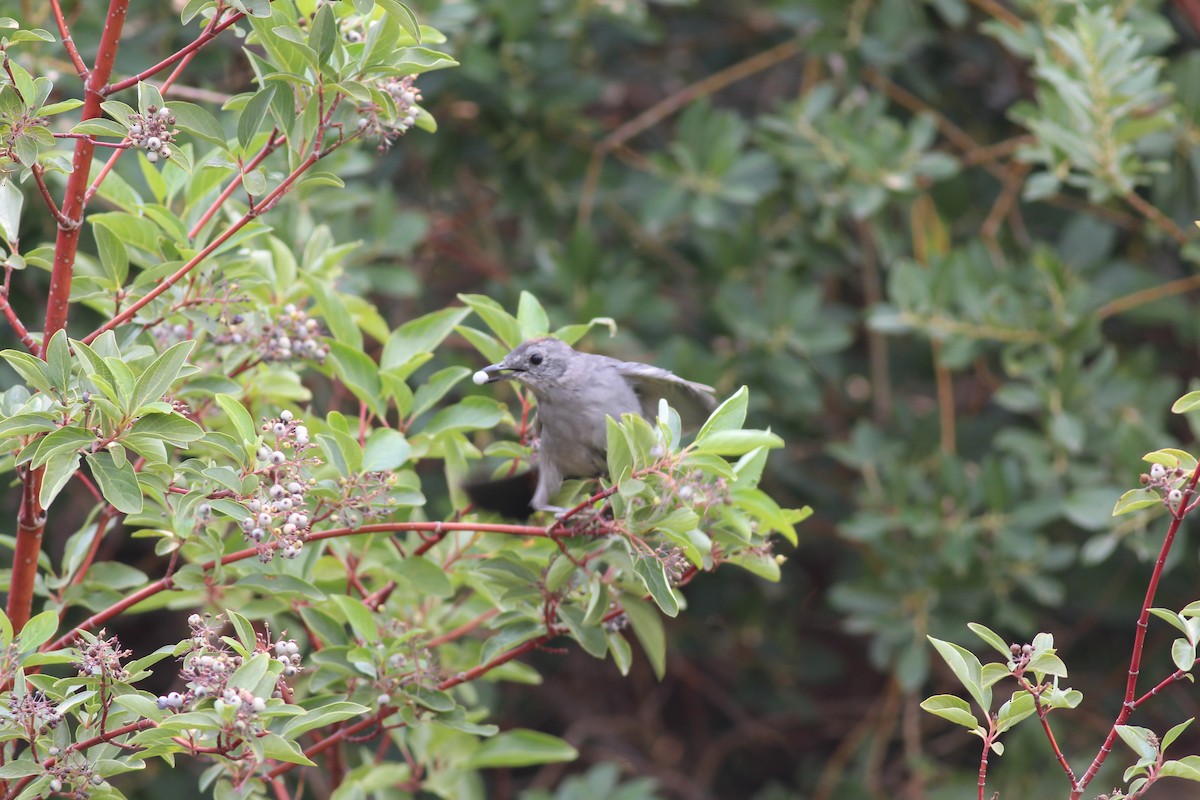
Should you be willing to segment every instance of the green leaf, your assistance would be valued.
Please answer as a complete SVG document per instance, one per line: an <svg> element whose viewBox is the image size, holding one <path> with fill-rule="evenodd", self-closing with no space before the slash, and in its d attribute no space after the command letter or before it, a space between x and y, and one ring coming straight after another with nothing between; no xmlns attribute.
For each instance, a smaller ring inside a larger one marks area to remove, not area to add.
<svg viewBox="0 0 1200 800"><path fill-rule="evenodd" d="M695 444L696 452L727 456L741 456L759 447L778 448L783 446L783 440L777 435L768 431L744 429L738 430L711 431L701 438L698 436Z"/></svg>
<svg viewBox="0 0 1200 800"><path fill-rule="evenodd" d="M359 704L345 701L337 701L310 709L305 714L294 717L287 722L282 732L285 737L293 740L310 731L319 728L369 713L371 709Z"/></svg>
<svg viewBox="0 0 1200 800"><path fill-rule="evenodd" d="M542 764L568 762L578 757L578 751L560 738L541 732L524 729L514 729L500 734L483 742L477 751L469 758L464 766L469 769L478 769L502 767L524 767Z"/></svg>
<svg viewBox="0 0 1200 800"><path fill-rule="evenodd" d="M17 760L6 763L0 769L0 778L5 779L11 779L44 774L45 769L42 765L32 760Z"/></svg>
<svg viewBox="0 0 1200 800"><path fill-rule="evenodd" d="M370 435L364 449L362 468L366 472L383 471L394 471L409 462L412 455L412 448L403 434L392 428L377 428Z"/></svg>
<svg viewBox="0 0 1200 800"><path fill-rule="evenodd" d="M1056 654L1050 651L1038 651L1029 662L1028 668L1036 672L1063 677L1067 677L1067 669L1064 663Z"/></svg>
<svg viewBox="0 0 1200 800"><path fill-rule="evenodd" d="M256 93L246 104L238 121L237 133L239 145L245 150L259 130L267 114L276 90L274 85L268 85Z"/></svg>
<svg viewBox="0 0 1200 800"><path fill-rule="evenodd" d="M57 632L59 625L58 613L53 610L47 610L29 619L19 634L19 644L18 651L23 654L32 653L48 641Z"/></svg>
<svg viewBox="0 0 1200 800"><path fill-rule="evenodd" d="M421 595L430 595L438 597L451 597L454 592L452 584L443 569L431 560L423 556L412 555L402 559L396 569L396 574L408 581Z"/></svg>
<svg viewBox="0 0 1200 800"><path fill-rule="evenodd" d="M253 626L247 618L232 609L227 609L226 614L237 635L238 640L247 651L253 651L256 646L257 638Z"/></svg>
<svg viewBox="0 0 1200 800"><path fill-rule="evenodd" d="M696 443L702 443L706 437L721 432L738 431L744 426L748 404L748 387L742 386L738 391L720 404L712 413L698 432L696 438Z"/></svg>
<svg viewBox="0 0 1200 800"><path fill-rule="evenodd" d="M79 123L71 127L71 133L89 136L124 138L128 133L128 129L116 121L100 118L93 118Z"/></svg>
<svg viewBox="0 0 1200 800"><path fill-rule="evenodd" d="M416 43L420 44L422 40L420 26L412 11L403 3L396 0L376 0L377 5L383 7L391 18L396 21L399 25Z"/></svg>
<svg viewBox="0 0 1200 800"><path fill-rule="evenodd" d="M523 340L547 336L549 329L549 319L544 309L535 296L527 291L522 291L519 299L517 317Z"/></svg>
<svg viewBox="0 0 1200 800"><path fill-rule="evenodd" d="M430 376L427 382L419 386L414 396L413 404L410 413L413 418L430 409L443 399L448 392L472 371L464 367L454 366L439 371Z"/></svg>
<svg viewBox="0 0 1200 800"><path fill-rule="evenodd" d="M346 617L352 631L361 643L371 644L378 640L379 636L378 626L373 613L360 601L355 598L344 595L335 595L331 598L339 607Z"/></svg>
<svg viewBox="0 0 1200 800"><path fill-rule="evenodd" d="M1177 668L1188 673L1196 662L1197 650L1196 644L1185 639L1180 638L1173 641L1171 650L1172 658Z"/></svg>
<svg viewBox="0 0 1200 800"><path fill-rule="evenodd" d="M1004 732L1032 714L1036 711L1034 699L1028 692L1021 691L1014 694L1011 699L1003 704L997 713L997 727L1000 732Z"/></svg>
<svg viewBox="0 0 1200 800"><path fill-rule="evenodd" d="M83 105L83 101L75 98L71 98L43 106L35 112L36 116L45 117L51 116L73 110Z"/></svg>
<svg viewBox="0 0 1200 800"><path fill-rule="evenodd" d="M652 606L637 598L626 597L620 602L657 678L661 680L665 674L666 664L666 642L662 619L659 614Z"/></svg>
<svg viewBox="0 0 1200 800"><path fill-rule="evenodd" d="M609 475L612 480L619 483L625 480L631 473L633 465L633 454L624 430L617 421L611 417L606 417L606 457Z"/></svg>
<svg viewBox="0 0 1200 800"><path fill-rule="evenodd" d="M1170 746L1190 725L1194 720L1194 716L1172 727L1162 738L1160 746L1160 750L1165 752Z"/></svg>
<svg viewBox="0 0 1200 800"><path fill-rule="evenodd" d="M429 435L436 435L441 433L493 428L504 416L505 408L496 401L490 398L479 396L469 396L456 404L443 409L435 415L423 432Z"/></svg>
<svg viewBox="0 0 1200 800"><path fill-rule="evenodd" d="M139 82L137 86L139 110L144 115L148 114L150 106L155 106L157 110L164 105L162 96L158 88L152 84L147 82Z"/></svg>
<svg viewBox="0 0 1200 800"><path fill-rule="evenodd" d="M114 287L119 287L124 284L128 276L128 269L129 261L126 246L108 226L100 225L93 225L92 229L96 240L102 268L106 277Z"/></svg>
<svg viewBox="0 0 1200 800"><path fill-rule="evenodd" d="M376 416L384 416L385 410L382 401L382 386L379 376L379 368L370 357L360 351L336 341L330 341L329 346L333 365L338 376L346 387L360 400L366 404Z"/></svg>
<svg viewBox="0 0 1200 800"><path fill-rule="evenodd" d="M480 653L480 663L487 663L503 652L508 652L516 646L545 634L545 627L542 622L529 619L519 619L503 625L496 634L488 638L484 643Z"/></svg>
<svg viewBox="0 0 1200 800"><path fill-rule="evenodd" d="M56 430L58 426L54 416L48 412L29 412L18 414L0 421L0 438L7 437L26 436L31 434L48 432Z"/></svg>
<svg viewBox="0 0 1200 800"><path fill-rule="evenodd" d="M559 607L559 617L566 625L572 638L576 640L588 654L596 658L604 658L608 651L608 640L602 627L585 625L583 612L577 607L563 605Z"/></svg>
<svg viewBox="0 0 1200 800"><path fill-rule="evenodd" d="M82 448L91 446L96 440L94 432L78 427L71 426L62 428L46 435L38 441L36 455L31 462L33 469L45 465L52 457L76 453Z"/></svg>
<svg viewBox="0 0 1200 800"><path fill-rule="evenodd" d="M441 343L470 312L470 308L454 307L435 312L413 319L397 328L388 339L380 358L381 369L389 369L403 365L419 353L433 352Z"/></svg>
<svg viewBox="0 0 1200 800"><path fill-rule="evenodd" d="M324 64L329 60L337 40L338 32L332 9L329 5L321 5L318 10L312 22L309 37L309 45L316 52L318 64Z"/></svg>
<svg viewBox="0 0 1200 800"><path fill-rule="evenodd" d="M102 452L86 454L86 459L93 474L106 501L119 511L126 514L140 513L143 508L143 496L133 464L126 459L119 467L110 452Z"/></svg>
<svg viewBox="0 0 1200 800"><path fill-rule="evenodd" d="M249 413L241 402L230 396L218 393L214 398L234 427L237 436L248 449L252 449L258 440L258 430Z"/></svg>
<svg viewBox="0 0 1200 800"><path fill-rule="evenodd" d="M1130 490L1121 495L1113 509L1112 516L1117 516L1145 508L1162 505L1163 501L1154 489L1147 487Z"/></svg>
<svg viewBox="0 0 1200 800"><path fill-rule="evenodd" d="M1157 774L1161 777L1175 777L1200 783L1200 755L1190 755L1178 760L1168 760L1164 762Z"/></svg>
<svg viewBox="0 0 1200 800"><path fill-rule="evenodd" d="M979 722L971 712L969 704L964 700L956 696L943 694L931 697L921 702L920 707L930 713L943 718L972 730L978 729L982 727Z"/></svg>
<svg viewBox="0 0 1200 800"><path fill-rule="evenodd" d="M147 403L161 399L174 383L187 361L195 344L192 340L176 343L157 358L137 379L129 411L135 411Z"/></svg>
<svg viewBox="0 0 1200 800"><path fill-rule="evenodd" d="M491 298L483 295L459 294L458 298L475 312L510 350L514 348L523 341L520 323L497 302Z"/></svg>
<svg viewBox="0 0 1200 800"><path fill-rule="evenodd" d="M1175 401L1171 408L1172 412L1178 414L1184 414L1189 412L1200 406L1200 391L1193 391L1184 395Z"/></svg>
<svg viewBox="0 0 1200 800"><path fill-rule="evenodd" d="M316 766L316 764L304 755L300 745L295 741L284 738L278 734L269 732L257 740L262 747L264 757L278 761L306 766Z"/></svg>
<svg viewBox="0 0 1200 800"><path fill-rule="evenodd" d="M663 564L658 559L651 557L637 558L634 563L634 571L654 601L667 616L674 617L679 614L679 604L669 584Z"/></svg>
<svg viewBox="0 0 1200 800"><path fill-rule="evenodd" d="M4 358L15 371L34 389L49 394L53 392L46 363L39 358L23 351L9 349L0 352L0 358Z"/></svg>
<svg viewBox="0 0 1200 800"><path fill-rule="evenodd" d="M191 442L198 441L206 436L204 429L196 423L178 413L150 413L138 419L131 429L131 433L149 436L160 439L175 446L184 446Z"/></svg>
<svg viewBox="0 0 1200 800"><path fill-rule="evenodd" d="M176 124L179 129L210 143L222 147L226 144L225 132L216 118L201 106L191 103L173 100L169 104L170 112L176 119Z"/></svg>
<svg viewBox="0 0 1200 800"><path fill-rule="evenodd" d="M81 458L78 452L57 453L46 462L41 489L39 496L39 503L44 508L48 508L61 490L74 475L78 469Z"/></svg>
<svg viewBox="0 0 1200 800"><path fill-rule="evenodd" d="M1156 759L1159 749L1151 742L1154 732L1144 727L1125 725L1116 726L1118 736L1138 755L1139 759L1152 761Z"/></svg>
<svg viewBox="0 0 1200 800"><path fill-rule="evenodd" d="M958 645L929 636L927 637L951 669L953 673L968 691L984 713L989 713L991 704L991 691L982 685L982 666L976 656Z"/></svg>
<svg viewBox="0 0 1200 800"><path fill-rule="evenodd" d="M229 678L228 685L233 688L256 691L266 675L272 659L268 653L262 652L256 652L241 664Z"/></svg>
<svg viewBox="0 0 1200 800"><path fill-rule="evenodd" d="M967 624L967 627L985 642L991 646L1007 659L1011 657L1011 650L1009 645L1005 643L1001 637L989 628L983 625L973 622Z"/></svg>
<svg viewBox="0 0 1200 800"><path fill-rule="evenodd" d="M65 330L60 330L54 334L46 348L45 357L47 365L47 373L52 385L60 392L65 392L69 386L71 370L71 358Z"/></svg>

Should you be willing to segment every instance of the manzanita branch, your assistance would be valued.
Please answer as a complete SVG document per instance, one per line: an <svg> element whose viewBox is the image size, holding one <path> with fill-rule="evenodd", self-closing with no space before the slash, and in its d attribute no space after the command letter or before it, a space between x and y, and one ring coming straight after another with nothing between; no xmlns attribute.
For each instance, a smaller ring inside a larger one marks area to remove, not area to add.
<svg viewBox="0 0 1200 800"><path fill-rule="evenodd" d="M50 0L50 4L56 25L59 31L61 42L80 79L86 80L89 71L78 50L70 33L61 5L61 0Z"/></svg>
<svg viewBox="0 0 1200 800"><path fill-rule="evenodd" d="M153 66L120 81L106 86L101 90L101 94L106 97L132 87L199 50L208 44L227 28L245 17L242 12L237 12L218 23L211 22L195 40Z"/></svg>
<svg viewBox="0 0 1200 800"><path fill-rule="evenodd" d="M64 215L55 202L44 180L44 171L39 164L32 164L30 168L36 186L48 210L60 228L71 227L74 223Z"/></svg>
<svg viewBox="0 0 1200 800"><path fill-rule="evenodd" d="M539 526L496 524L433 522L398 522L366 525L355 528L345 527L315 532L306 537L307 542L340 537L387 532L456 530L485 532L520 536L545 538L549 534ZM86 619L64 635L40 648L42 652L57 650L70 644L79 631L94 629L135 605L173 587L173 578L168 576L148 585ZM200 565L201 572L208 573L218 567L257 557L258 548L246 548Z"/></svg>
<svg viewBox="0 0 1200 800"><path fill-rule="evenodd" d="M1079 800L1087 786L1095 776L1107 758L1118 735L1118 728L1123 725L1141 700L1135 699L1137 680L1139 676L1150 612L1169 552L1185 515L1184 511L1193 495L1200 477L1200 465L1198 463L1185 487L1167 532L1151 575L1136 628L1124 699L1120 710L1110 730L1094 760L1082 777L1073 785L1070 800Z"/></svg>
<svg viewBox="0 0 1200 800"><path fill-rule="evenodd" d="M39 351L38 344L29 333L26 327L8 301L12 269L6 265L3 284L0 288L0 314L2 314L22 343L31 354L37 355Z"/></svg>
<svg viewBox="0 0 1200 800"><path fill-rule="evenodd" d="M65 328L70 304L70 293L85 201L85 193L95 148L90 138L76 140L71 173L68 179L57 232L40 356L45 359L46 349L54 334ZM21 629L31 616L33 593L46 517L40 498L44 467L24 472L22 500L18 513L17 534L10 588L6 611L14 628ZM100 90L111 74L128 8L128 0L110 0L95 65L86 75L81 120L99 117L102 111ZM72 45L68 50L74 60L79 58ZM56 17L61 17L61 8L54 2ZM59 30L65 31L65 20Z"/></svg>

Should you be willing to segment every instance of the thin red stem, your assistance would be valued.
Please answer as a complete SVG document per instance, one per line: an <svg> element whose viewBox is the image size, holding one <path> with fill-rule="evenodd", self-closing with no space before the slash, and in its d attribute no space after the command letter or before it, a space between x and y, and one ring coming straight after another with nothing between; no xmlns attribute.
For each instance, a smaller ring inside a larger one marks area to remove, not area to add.
<svg viewBox="0 0 1200 800"><path fill-rule="evenodd" d="M131 87L144 80L156 74L167 67L197 51L211 42L218 34L244 17L243 13L237 12L228 18L215 25L210 23L198 37L186 46L149 68L118 82L108 85L101 90L101 94L106 97Z"/></svg>
<svg viewBox="0 0 1200 800"><path fill-rule="evenodd" d="M87 79L89 71L76 46L71 35L62 9L60 0L49 0L62 43L78 75L83 80Z"/></svg>
<svg viewBox="0 0 1200 800"><path fill-rule="evenodd" d="M228 184L195 224L189 232L189 239L195 239L204 227L243 181L245 173L254 169L268 156L286 141L286 137L282 134L270 137L260 152L244 165L237 175Z"/></svg>
<svg viewBox="0 0 1200 800"><path fill-rule="evenodd" d="M1150 613L1166 561L1184 516L1182 512L1173 516L1148 584L1141 612L1137 623L1126 687L1124 702L1104 742L1092 763L1082 777L1074 785L1070 796L1072 800L1078 800L1107 758L1118 735L1118 727L1124 724L1136 706L1135 695ZM1200 479L1200 465L1196 466L1184 490L1178 507L1186 509Z"/></svg>
<svg viewBox="0 0 1200 800"><path fill-rule="evenodd" d="M71 219L64 215L55 202L44 180L44 172L40 164L32 164L30 168L40 195L59 228L78 226Z"/></svg>
<svg viewBox="0 0 1200 800"><path fill-rule="evenodd" d="M439 522L400 522L367 525L356 528L338 528L312 533L306 538L308 542L354 535L414 531L464 530L534 537L544 537L548 535L542 527L503 524L458 523ZM44 652L56 650L68 645L80 630L92 630L140 602L172 587L173 579L169 576L152 583L86 619L66 634L40 648ZM224 566L258 556L257 548L247 548L204 563L200 567L201 571L207 573L219 566Z"/></svg>

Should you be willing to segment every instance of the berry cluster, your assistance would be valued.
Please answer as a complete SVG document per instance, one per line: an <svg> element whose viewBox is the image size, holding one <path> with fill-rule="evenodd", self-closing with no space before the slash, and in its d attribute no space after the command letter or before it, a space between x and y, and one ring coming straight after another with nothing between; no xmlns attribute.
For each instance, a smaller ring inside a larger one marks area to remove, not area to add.
<svg viewBox="0 0 1200 800"><path fill-rule="evenodd" d="M74 665L79 672L80 676L102 678L108 681L122 682L128 680L129 673L121 664L121 659L129 656L132 651L121 649L117 637L106 638L104 629L94 636L84 631L79 631L75 643L78 655Z"/></svg>
<svg viewBox="0 0 1200 800"><path fill-rule="evenodd" d="M662 565L668 580L673 585L678 585L691 565L682 549L673 545L664 544L659 546L655 553L656 558Z"/></svg>
<svg viewBox="0 0 1200 800"><path fill-rule="evenodd" d="M47 771L51 778L48 784L49 791L54 794L63 793L66 786L73 786L70 796L78 800L86 800L89 796L91 787L100 787L104 782L103 777L94 770L93 766L80 756L77 751L68 751L68 757L60 758L60 747L49 747L48 754L57 760Z"/></svg>
<svg viewBox="0 0 1200 800"><path fill-rule="evenodd" d="M414 126L419 114L418 103L423 99L420 90L415 86L416 74L402 77L389 77L376 83L377 88L388 95L394 103L395 109L394 115L375 104L362 105L356 109L358 113L357 128L365 136L380 138L380 150L387 149L399 136L404 134Z"/></svg>
<svg viewBox="0 0 1200 800"><path fill-rule="evenodd" d="M278 661L283 665L282 676L287 677L293 677L298 673L301 667L301 657L299 653L299 647L295 640L287 640L281 639L274 644L274 651Z"/></svg>
<svg viewBox="0 0 1200 800"><path fill-rule="evenodd" d="M1163 500L1172 512L1178 513L1183 500L1183 487L1187 479L1187 472L1179 467L1170 468L1158 463L1153 463L1148 474L1144 473L1140 476L1141 485L1163 491Z"/></svg>
<svg viewBox="0 0 1200 800"><path fill-rule="evenodd" d="M667 484L674 496L663 499L671 507L678 501L691 507L703 516L707 512L714 507L732 505L732 496L727 481L719 477L713 480L706 480L704 474L698 470L693 470L678 481L673 479Z"/></svg>
<svg viewBox="0 0 1200 800"><path fill-rule="evenodd" d="M152 164L161 159L171 158L172 152L169 146L178 132L168 127L175 124L176 118L166 106L159 108L153 104L146 107L147 114L133 113L129 115L129 137L134 145L147 151L146 157Z"/></svg>
<svg viewBox="0 0 1200 800"><path fill-rule="evenodd" d="M38 734L55 727L62 721L62 716L57 710L55 704L40 691L33 691L13 696L8 702L8 708L0 708L0 716L11 719L17 727L23 730L28 741L34 741Z"/></svg>
<svg viewBox="0 0 1200 800"><path fill-rule="evenodd" d="M247 690L230 687L227 682L243 661L243 657L232 651L219 635L223 620L220 616L193 614L187 619L192 634L188 653L184 654L180 677L185 681L186 689L183 693L173 691L157 698L157 706L162 709L182 710L208 698L214 698L214 709L221 714L232 708L233 728L240 733L246 733L255 727L255 716L266 709L267 699L255 696ZM300 669L299 649L294 640L281 640L274 645L275 654L286 653L278 659L284 663L283 677L293 677ZM259 648L266 647L260 639Z"/></svg>
<svg viewBox="0 0 1200 800"><path fill-rule="evenodd" d="M339 478L337 484L341 497L336 502L335 509L330 516L331 521L353 528L363 524L367 520L390 514L396 505L395 499L388 496L396 481L396 474L391 471L374 471Z"/></svg>
<svg viewBox="0 0 1200 800"><path fill-rule="evenodd" d="M320 323L293 304L283 306L282 312L260 326L252 323L248 324L245 316L237 313L229 318L227 331L213 338L217 344L250 345L263 361L288 361L294 358L309 358L322 365L328 356L329 348L321 339L322 332Z"/></svg>
<svg viewBox="0 0 1200 800"><path fill-rule="evenodd" d="M316 459L304 455L313 446L307 427L295 419L291 411L283 410L278 418L267 420L262 426L263 432L274 436L275 447L261 446L256 455L267 481L260 485L257 492L243 501L249 515L243 519L241 525L245 537L256 545L259 558L263 563L269 562L277 551L290 560L300 554L306 534L311 530L311 520L308 513L306 493L314 481L307 477L307 468L316 464Z"/></svg>

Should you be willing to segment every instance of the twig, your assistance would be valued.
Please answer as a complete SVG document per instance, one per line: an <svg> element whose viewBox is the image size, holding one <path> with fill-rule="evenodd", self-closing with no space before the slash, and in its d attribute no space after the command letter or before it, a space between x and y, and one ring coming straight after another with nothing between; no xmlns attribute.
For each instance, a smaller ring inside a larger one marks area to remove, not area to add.
<svg viewBox="0 0 1200 800"><path fill-rule="evenodd" d="M1148 220L1162 228L1178 245L1183 246L1191 242L1191 237L1172 219L1152 204L1143 198L1135 191L1130 191L1124 195L1124 199Z"/></svg>
<svg viewBox="0 0 1200 800"><path fill-rule="evenodd" d="M237 12L219 23L215 23L216 17L196 39L181 49L154 65L143 71L105 87L101 90L101 94L106 97L131 87L192 54L211 42L218 34L244 17L241 12Z"/></svg>
<svg viewBox="0 0 1200 800"><path fill-rule="evenodd" d="M1139 701L1135 699L1136 686L1141 664L1150 611L1167 558L1184 517L1184 513L1174 513L1148 584L1140 616L1137 622L1126 686L1124 702L1102 746L1086 772L1072 788L1069 800L1079 800L1087 786L1095 776L1106 759L1118 734L1118 728L1124 724ZM1179 507L1186 508L1200 480L1200 465L1196 466L1184 490Z"/></svg>
<svg viewBox="0 0 1200 800"><path fill-rule="evenodd" d="M64 215L55 202L44 179L44 169L38 164L32 164L30 168L36 185L45 204L60 229L67 229L79 226L79 222Z"/></svg>
<svg viewBox="0 0 1200 800"><path fill-rule="evenodd" d="M1200 275L1193 275L1156 286L1134 292L1110 301L1097 310L1096 315L1101 320L1120 314L1133 308L1171 296L1184 293L1200 287Z"/></svg>
<svg viewBox="0 0 1200 800"><path fill-rule="evenodd" d="M61 42L69 57L79 77L86 81L89 74L89 70L77 49L71 35L62 9L60 0L50 0L50 4L60 35Z"/></svg>
<svg viewBox="0 0 1200 800"><path fill-rule="evenodd" d="M367 525L356 528L343 527L312 533L307 537L306 542L349 536L388 532L451 530L465 530L521 536L547 538L547 532L539 526L498 524L434 522L399 522ZM69 632L42 647L40 651L47 652L59 649L69 644L80 630L93 630L136 604L161 592L172 588L173 580L168 577L154 582L93 615L77 625ZM211 572L218 567L257 557L258 548L247 548L201 564L200 568L203 573Z"/></svg>
<svg viewBox="0 0 1200 800"><path fill-rule="evenodd" d="M607 134L594 148L584 180L577 219L579 224L585 226L590 222L601 169L604 159L611 151L700 98L714 93L730 85L767 69L798 54L801 50L801 42L797 39L790 39L715 73L670 95Z"/></svg>

